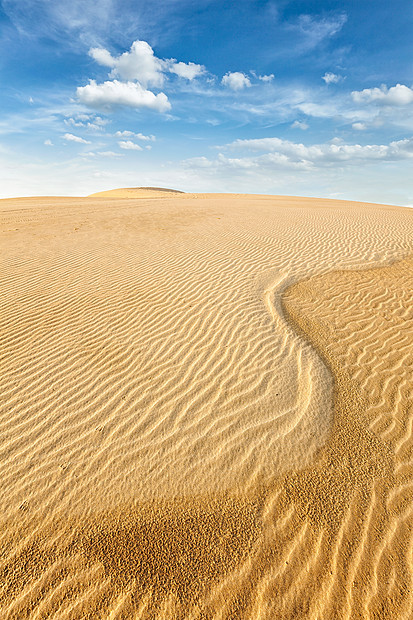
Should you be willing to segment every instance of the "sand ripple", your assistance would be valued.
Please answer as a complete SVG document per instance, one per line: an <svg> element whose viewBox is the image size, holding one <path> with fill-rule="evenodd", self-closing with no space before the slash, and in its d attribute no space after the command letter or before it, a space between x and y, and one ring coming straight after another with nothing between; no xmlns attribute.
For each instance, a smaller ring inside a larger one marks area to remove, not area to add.
<svg viewBox="0 0 413 620"><path fill-rule="evenodd" d="M385 264L411 253L411 211L404 209L315 200L240 196L176 195L124 200L113 198L7 200L0 207L5 254L2 270L4 301L1 325L2 395L0 462L4 511L2 616L7 617L136 617L354 618L411 617L411 512L412 474L411 415L412 263L409 259L384 268L365 270L370 265Z"/></svg>

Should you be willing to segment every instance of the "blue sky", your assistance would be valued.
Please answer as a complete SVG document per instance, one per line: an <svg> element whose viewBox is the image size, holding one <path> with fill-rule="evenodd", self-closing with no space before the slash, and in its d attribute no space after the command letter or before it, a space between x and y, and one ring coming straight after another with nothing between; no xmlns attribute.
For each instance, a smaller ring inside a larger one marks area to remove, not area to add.
<svg viewBox="0 0 413 620"><path fill-rule="evenodd" d="M32 195L82 195L114 187L156 185L191 191L222 191L317 196L413 205L413 3L409 0L320 1L256 0L99 0L0 0L0 193L2 197Z"/></svg>

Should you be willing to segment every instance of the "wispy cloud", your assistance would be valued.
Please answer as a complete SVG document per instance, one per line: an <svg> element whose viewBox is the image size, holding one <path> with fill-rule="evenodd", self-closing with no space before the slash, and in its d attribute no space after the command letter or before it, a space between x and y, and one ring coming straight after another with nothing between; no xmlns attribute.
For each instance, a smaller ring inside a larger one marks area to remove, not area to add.
<svg viewBox="0 0 413 620"><path fill-rule="evenodd" d="M294 129L298 128L304 131L308 129L309 127L309 126L306 122L297 120L292 123L291 127Z"/></svg>
<svg viewBox="0 0 413 620"><path fill-rule="evenodd" d="M297 20L287 25L288 29L300 35L300 42L297 44L301 51L308 51L314 49L324 41L329 39L338 33L347 22L347 15L344 13L327 16L321 16L305 14L300 15Z"/></svg>
<svg viewBox="0 0 413 620"><path fill-rule="evenodd" d="M3 10L21 34L31 39L40 38L52 40L58 45L75 50L101 45L111 41L122 44L132 40L138 31L144 36L158 37L160 29L163 30L163 39L177 34L182 24L184 6L190 4L189 0L153 0L149 3L126 0L55 0L2 0L1 5ZM210 0L199 0L199 4L207 4Z"/></svg>
<svg viewBox="0 0 413 620"><path fill-rule="evenodd" d="M63 139L69 142L74 142L84 144L91 144L91 142L84 139L80 137L70 133L66 133L65 135L64 133Z"/></svg>
<svg viewBox="0 0 413 620"><path fill-rule="evenodd" d="M112 151L99 151L98 150L97 155L104 157L113 158L123 157L123 154L114 152Z"/></svg>

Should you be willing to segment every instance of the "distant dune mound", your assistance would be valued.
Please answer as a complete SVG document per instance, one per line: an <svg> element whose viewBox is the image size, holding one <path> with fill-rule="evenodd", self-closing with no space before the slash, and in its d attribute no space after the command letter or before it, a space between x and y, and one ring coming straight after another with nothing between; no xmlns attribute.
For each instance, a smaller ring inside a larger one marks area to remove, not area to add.
<svg viewBox="0 0 413 620"><path fill-rule="evenodd" d="M183 194L184 192L178 190L156 187L134 187L132 188L122 188L104 191L91 194L89 197L103 197L124 198L155 197L162 196L167 193L179 194Z"/></svg>

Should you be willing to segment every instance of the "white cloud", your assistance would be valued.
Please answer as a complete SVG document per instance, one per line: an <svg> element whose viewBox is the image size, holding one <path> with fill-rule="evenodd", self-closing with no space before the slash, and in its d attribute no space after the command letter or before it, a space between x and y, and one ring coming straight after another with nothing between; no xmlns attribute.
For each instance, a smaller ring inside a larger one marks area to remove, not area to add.
<svg viewBox="0 0 413 620"><path fill-rule="evenodd" d="M50 139L46 139L44 142L44 145L49 146L53 146L53 144L51 140Z"/></svg>
<svg viewBox="0 0 413 620"><path fill-rule="evenodd" d="M326 84L337 83L342 79L342 77L336 74L329 72L327 72L322 78L325 82Z"/></svg>
<svg viewBox="0 0 413 620"><path fill-rule="evenodd" d="M139 145L129 140L130 141L119 141L118 144L120 148L127 150L133 150L142 151L142 147Z"/></svg>
<svg viewBox="0 0 413 620"><path fill-rule="evenodd" d="M256 79L261 81L264 82L268 83L273 81L275 76L273 75L275 74L261 75L257 74L255 70L250 70L250 74Z"/></svg>
<svg viewBox="0 0 413 620"><path fill-rule="evenodd" d="M262 139L238 140L226 146L232 149L238 149L256 151L265 151L269 154L275 154L279 157L284 158L292 165L299 163L307 167L331 165L339 163L345 165L357 164L361 161L395 161L413 158L413 138L395 141L387 145L356 145L342 143L338 139L327 143L308 146L301 143L296 143L278 138L264 138Z"/></svg>
<svg viewBox="0 0 413 620"><path fill-rule="evenodd" d="M383 84L380 88L365 89L361 91L352 91L352 99L357 103L377 103L392 106L392 105L399 106L407 105L413 103L413 89L401 84L398 84L390 88Z"/></svg>
<svg viewBox="0 0 413 620"><path fill-rule="evenodd" d="M165 62L155 56L152 47L145 41L136 40L132 44L129 52L126 52L117 57L113 57L108 50L99 48L92 48L88 53L100 64L112 68L111 77L119 77L125 80L137 80L144 87L151 86L157 88L163 86L164 80L164 72L167 67Z"/></svg>
<svg viewBox="0 0 413 620"><path fill-rule="evenodd" d="M222 85L227 86L232 90L237 91L241 90L246 87L250 87L251 85L250 79L244 74L240 72L229 72L222 77Z"/></svg>
<svg viewBox="0 0 413 620"><path fill-rule="evenodd" d="M91 144L91 142L84 139L78 136L74 135L70 133L66 133L65 135L64 133L63 139L70 142L73 142L85 144Z"/></svg>
<svg viewBox="0 0 413 620"><path fill-rule="evenodd" d="M299 121L297 120L293 122L291 126L293 128L298 128L302 130L307 130L309 127L309 125L303 121Z"/></svg>
<svg viewBox="0 0 413 620"><path fill-rule="evenodd" d="M136 108L149 108L161 112L165 112L169 110L171 106L166 95L162 92L156 95L152 92L142 87L141 84L132 82L121 82L117 80L109 81L99 84L94 80L90 80L89 84L83 87L77 87L77 95L81 103L91 107L100 108L121 105Z"/></svg>
<svg viewBox="0 0 413 620"><path fill-rule="evenodd" d="M274 74L270 74L268 75L257 75L258 79L264 82L269 82L273 81L274 77L275 77Z"/></svg>
<svg viewBox="0 0 413 620"><path fill-rule="evenodd" d="M201 65L190 62L188 64L181 62L173 62L169 68L169 72L173 73L190 81L202 74L205 73L205 66Z"/></svg>
<svg viewBox="0 0 413 620"><path fill-rule="evenodd" d="M366 129L366 124L361 122L356 122L352 124L352 128L359 131L362 131Z"/></svg>
<svg viewBox="0 0 413 620"><path fill-rule="evenodd" d="M91 48L89 51L89 55L97 62L101 65L113 68L116 66L116 61L111 55L109 51L103 48Z"/></svg>
<svg viewBox="0 0 413 620"><path fill-rule="evenodd" d="M111 78L118 77L125 80L136 80L145 87L161 88L165 80L165 72L173 73L190 81L202 74L205 73L205 66L191 62L187 63L182 62L178 62L174 59L161 59L155 56L153 49L146 41L136 40L131 45L130 51L124 53L117 57L112 56L108 50L103 48L90 48L89 55L97 62L101 65L108 67L112 69L110 76Z"/></svg>
<svg viewBox="0 0 413 620"><path fill-rule="evenodd" d="M126 130L122 131L118 131L114 134L116 138L117 137L121 138L123 137L127 137L131 138L131 137L144 141L156 141L156 137L153 135L145 135L141 133L135 133L129 130Z"/></svg>

